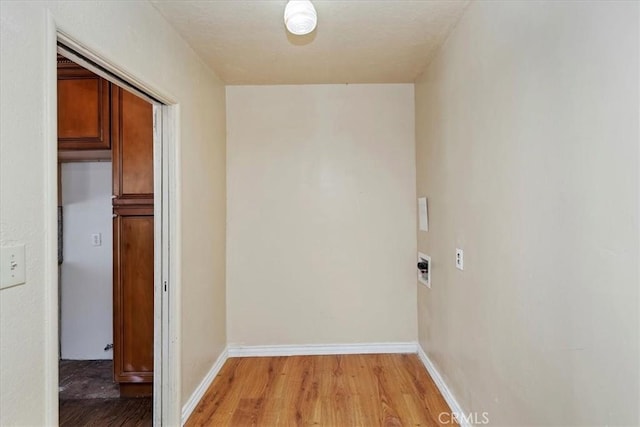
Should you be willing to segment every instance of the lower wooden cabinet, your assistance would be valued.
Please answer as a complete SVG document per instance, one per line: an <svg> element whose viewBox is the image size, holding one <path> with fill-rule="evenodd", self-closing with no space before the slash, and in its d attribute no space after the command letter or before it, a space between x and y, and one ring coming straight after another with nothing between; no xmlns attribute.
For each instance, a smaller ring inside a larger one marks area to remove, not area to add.
<svg viewBox="0 0 640 427"><path fill-rule="evenodd" d="M154 344L154 228L153 205L139 207L114 208L113 232L114 258L113 256L114 274L113 302L114 306L114 379L121 384L121 396L139 396L151 394L153 378Z"/></svg>

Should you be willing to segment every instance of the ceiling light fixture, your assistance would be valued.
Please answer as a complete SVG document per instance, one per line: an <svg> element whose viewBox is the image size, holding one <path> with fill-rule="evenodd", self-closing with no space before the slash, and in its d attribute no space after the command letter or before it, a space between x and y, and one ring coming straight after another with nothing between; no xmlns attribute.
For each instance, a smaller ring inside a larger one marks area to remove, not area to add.
<svg viewBox="0 0 640 427"><path fill-rule="evenodd" d="M316 28L317 22L317 14L315 9L310 0L289 0L285 8L284 15L284 21L288 31L295 35L303 35L311 33Z"/></svg>

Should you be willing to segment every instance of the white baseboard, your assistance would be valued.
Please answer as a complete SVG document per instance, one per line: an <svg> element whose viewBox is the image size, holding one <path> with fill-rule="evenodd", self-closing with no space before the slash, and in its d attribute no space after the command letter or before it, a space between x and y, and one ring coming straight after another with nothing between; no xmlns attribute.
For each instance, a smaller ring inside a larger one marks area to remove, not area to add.
<svg viewBox="0 0 640 427"><path fill-rule="evenodd" d="M417 353L418 344L415 342L397 342L393 343L369 343L320 345L316 344L302 345L280 345L248 346L228 345L228 357L255 357L278 356L319 355L352 354L368 354Z"/></svg>
<svg viewBox="0 0 640 427"><path fill-rule="evenodd" d="M452 413L459 414L466 414L461 407L453 394L430 359L426 354L420 344L417 344L417 350L418 356L427 370L440 392L449 406ZM472 427L468 420L463 417L457 420L461 427Z"/></svg>
<svg viewBox="0 0 640 427"><path fill-rule="evenodd" d="M228 352L228 348L225 348L218 358L214 363L209 371L184 405L183 404L181 419L181 424L184 425L210 386L229 356Z"/></svg>

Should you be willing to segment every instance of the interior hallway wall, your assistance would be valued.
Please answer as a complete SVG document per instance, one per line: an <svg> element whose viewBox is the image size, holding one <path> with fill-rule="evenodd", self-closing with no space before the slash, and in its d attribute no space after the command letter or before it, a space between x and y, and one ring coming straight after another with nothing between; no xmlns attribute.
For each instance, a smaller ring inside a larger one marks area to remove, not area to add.
<svg viewBox="0 0 640 427"><path fill-rule="evenodd" d="M61 266L60 300L61 320L60 328L61 336L61 358L79 360L113 359L113 350L104 351L105 345L113 343L113 297L112 188L112 162L80 162L78 163L62 163L61 168L63 218L63 254L64 260ZM98 247L93 244L92 235L97 233L101 234L101 243Z"/></svg>
<svg viewBox="0 0 640 427"><path fill-rule="evenodd" d="M49 96L48 83L55 78L54 67L46 74L45 60L55 65L54 41L48 38L53 26L107 60L172 100L178 113L177 145L171 148L176 155L178 180L176 215L178 240L172 241L181 263L170 267L179 274L172 297L181 302L181 316L173 321L181 330L178 353L171 356L181 364L181 380L170 389L179 394L184 405L226 346L225 271L226 173L225 162L225 93L223 84L148 1L89 1L77 2L55 1L1 1L0 6L0 201L0 245L26 244L27 284L0 290L0 425L35 425L56 424L57 403L57 351L47 347L57 327L47 316L48 292L57 288L55 271L45 271L45 260L55 260L55 250L46 246L55 223L47 222L56 208L56 197L47 198L47 193L55 187L55 163L47 162L45 153L57 143L49 134L48 102L56 100ZM164 420L169 424L178 424L179 420Z"/></svg>
<svg viewBox="0 0 640 427"><path fill-rule="evenodd" d="M466 412L487 413L492 425L639 425L639 202L639 4L635 2L553 2L475 1L471 5L416 86L417 164L418 194L429 197L429 232L418 232L418 248L432 257L432 289L419 287L419 340ZM464 249L464 272L455 268L455 248Z"/></svg>
<svg viewBox="0 0 640 427"><path fill-rule="evenodd" d="M230 344L244 345L403 342L416 340L415 235L415 181L413 84L390 85L227 86L228 242L227 265L228 336Z"/></svg>

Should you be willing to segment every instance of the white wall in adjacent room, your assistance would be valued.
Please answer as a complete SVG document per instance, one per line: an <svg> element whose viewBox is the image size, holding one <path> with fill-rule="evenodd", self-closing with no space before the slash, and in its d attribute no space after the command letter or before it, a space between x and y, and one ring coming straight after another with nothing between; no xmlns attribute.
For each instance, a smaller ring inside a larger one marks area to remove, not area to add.
<svg viewBox="0 0 640 427"><path fill-rule="evenodd" d="M63 211L63 249L64 261L61 266L60 296L61 306L61 358L66 359L112 359L112 351L104 351L105 345L113 343L112 278L112 209L111 205L112 185L112 171L111 162L83 162L61 164L62 199ZM101 246L93 246L92 234L101 234Z"/></svg>

